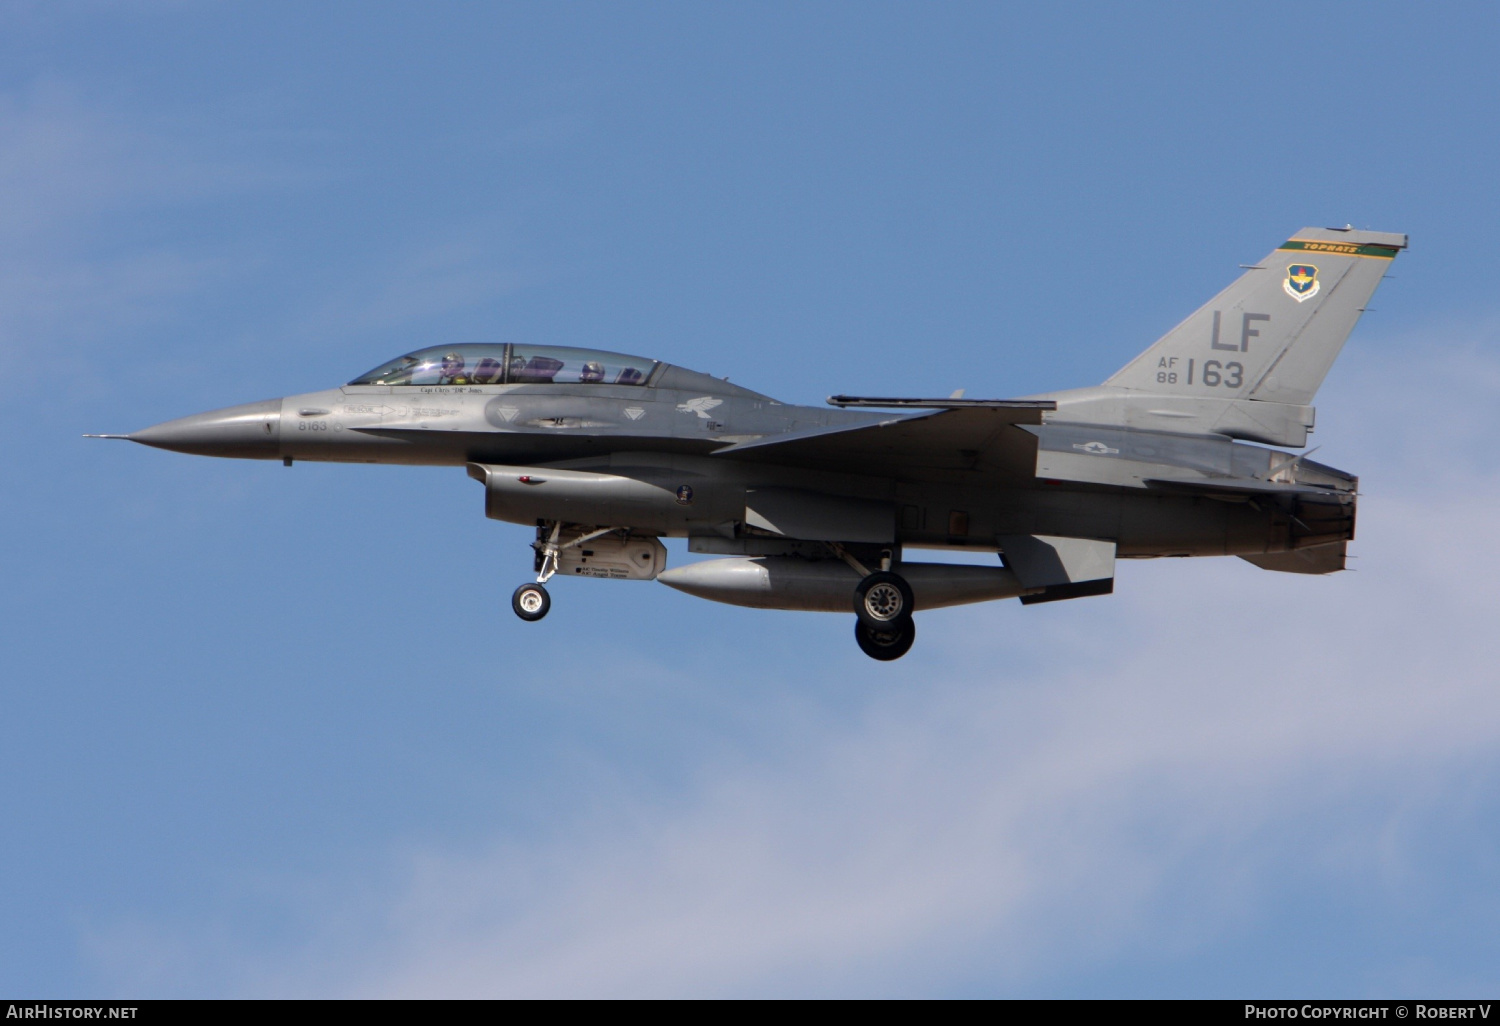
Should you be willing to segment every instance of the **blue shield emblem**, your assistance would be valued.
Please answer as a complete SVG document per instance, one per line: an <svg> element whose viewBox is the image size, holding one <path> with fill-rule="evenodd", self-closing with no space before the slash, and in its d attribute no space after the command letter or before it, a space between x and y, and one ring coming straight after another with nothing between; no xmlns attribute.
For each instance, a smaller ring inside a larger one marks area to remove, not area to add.
<svg viewBox="0 0 1500 1026"><path fill-rule="evenodd" d="M1294 264L1287 268L1287 277L1283 283L1284 290L1295 300L1302 302L1317 294L1320 288L1320 283L1317 278L1318 270L1314 265Z"/></svg>

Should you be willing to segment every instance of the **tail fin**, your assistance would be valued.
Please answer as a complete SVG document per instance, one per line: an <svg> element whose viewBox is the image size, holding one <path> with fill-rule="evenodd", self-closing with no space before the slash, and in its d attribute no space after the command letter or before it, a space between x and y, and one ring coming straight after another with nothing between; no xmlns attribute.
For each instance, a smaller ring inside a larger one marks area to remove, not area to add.
<svg viewBox="0 0 1500 1026"><path fill-rule="evenodd" d="M1301 405L1309 404L1396 253L1407 246L1406 235L1352 230L1307 228L1301 231L1104 383L1108 385L1154 393L1228 399L1249 399Z"/></svg>

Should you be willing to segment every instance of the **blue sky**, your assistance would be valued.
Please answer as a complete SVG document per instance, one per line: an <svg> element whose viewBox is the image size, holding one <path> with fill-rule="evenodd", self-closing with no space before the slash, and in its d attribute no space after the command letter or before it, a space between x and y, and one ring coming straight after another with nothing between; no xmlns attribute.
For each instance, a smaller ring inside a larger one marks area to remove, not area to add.
<svg viewBox="0 0 1500 1026"><path fill-rule="evenodd" d="M1490 5L780 5L106 3L8 3L0 13L0 351L11 367L2 488L0 755L0 992L16 995L1478 995L1500 984L1500 689L1495 688L1500 325L1492 258L1500 87L1492 58L1500 17ZM1122 565L1114 596L1024 609L1011 602L924 614L914 652L886 667L859 654L844 618L717 607L648 583L569 582L543 624L522 625L506 601L529 568L528 530L483 519L481 491L458 470L214 461L79 437L338 383L399 352L453 340L519 340L643 352L798 402L842 392L1009 396L1099 382L1300 226L1349 224L1413 236L1319 397L1318 458L1363 477L1357 572L1305 580L1222 559Z"/></svg>

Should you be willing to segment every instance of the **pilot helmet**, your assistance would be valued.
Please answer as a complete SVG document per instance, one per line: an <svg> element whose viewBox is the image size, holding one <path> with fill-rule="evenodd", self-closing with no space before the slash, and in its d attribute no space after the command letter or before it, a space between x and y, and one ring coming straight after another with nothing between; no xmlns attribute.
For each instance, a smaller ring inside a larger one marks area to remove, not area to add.
<svg viewBox="0 0 1500 1026"><path fill-rule="evenodd" d="M604 369L601 363L596 361L589 361L584 364L580 376L580 380L584 382L599 382L604 380Z"/></svg>
<svg viewBox="0 0 1500 1026"><path fill-rule="evenodd" d="M461 372L464 368L465 362L462 356L457 352L450 352L443 357L442 362L442 369L444 373L449 375Z"/></svg>

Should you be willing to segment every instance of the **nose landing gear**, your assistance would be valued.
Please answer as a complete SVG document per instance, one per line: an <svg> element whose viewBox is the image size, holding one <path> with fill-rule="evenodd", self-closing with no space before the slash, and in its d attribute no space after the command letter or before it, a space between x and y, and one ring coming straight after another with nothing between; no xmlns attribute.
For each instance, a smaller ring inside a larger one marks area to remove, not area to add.
<svg viewBox="0 0 1500 1026"><path fill-rule="evenodd" d="M512 597L512 607L517 616L526 622L535 622L545 617L550 609L550 595L541 583L526 583L516 589Z"/></svg>
<svg viewBox="0 0 1500 1026"><path fill-rule="evenodd" d="M549 526L540 526L537 533L537 541L532 545L537 554L535 567L537 575L536 582L520 585L512 595L512 609L519 618L527 622L536 622L545 617L550 610L550 596L544 585L557 573L562 547L558 544L563 524L557 520Z"/></svg>
<svg viewBox="0 0 1500 1026"><path fill-rule="evenodd" d="M665 565L666 551L655 536L633 536L627 527L593 527L556 521L539 522L534 548L536 577L535 582L522 585L512 595L512 609L523 621L534 622L546 616L550 608L550 597L544 585L558 573L610 579L653 579Z"/></svg>

